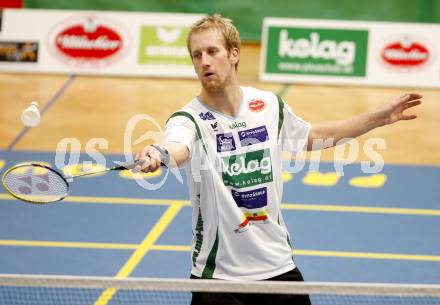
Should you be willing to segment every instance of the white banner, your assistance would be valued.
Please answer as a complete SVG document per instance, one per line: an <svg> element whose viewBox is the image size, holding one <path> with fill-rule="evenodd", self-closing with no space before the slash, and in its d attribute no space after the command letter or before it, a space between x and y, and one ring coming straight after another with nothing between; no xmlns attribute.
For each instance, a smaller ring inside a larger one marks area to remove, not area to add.
<svg viewBox="0 0 440 305"><path fill-rule="evenodd" d="M264 81L336 84L371 85L407 87L423 87L440 88L440 24L434 24L334 21L273 18L265 18L263 25L262 50L260 70L260 79Z"/></svg>
<svg viewBox="0 0 440 305"><path fill-rule="evenodd" d="M0 71L81 74L127 76L191 77L196 77L186 46L186 38L190 25L203 16L199 14L178 14L88 11L23 9L4 9L0 34Z"/></svg>

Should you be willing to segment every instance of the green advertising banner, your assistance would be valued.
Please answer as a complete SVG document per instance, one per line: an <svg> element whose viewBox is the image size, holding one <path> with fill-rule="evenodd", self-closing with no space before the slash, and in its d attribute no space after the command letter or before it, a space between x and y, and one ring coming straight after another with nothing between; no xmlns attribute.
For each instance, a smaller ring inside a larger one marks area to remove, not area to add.
<svg viewBox="0 0 440 305"><path fill-rule="evenodd" d="M186 38L189 31L188 27L143 26L140 31L139 53L138 64L156 64L179 65L187 65L192 67L192 63L186 45Z"/></svg>
<svg viewBox="0 0 440 305"><path fill-rule="evenodd" d="M368 30L339 29L298 27L290 27L270 26L267 30L267 43L265 73L331 76L356 77L364 77L366 73L367 50L368 44Z"/></svg>
<svg viewBox="0 0 440 305"><path fill-rule="evenodd" d="M263 22L261 59L259 80L263 81L293 83L352 85L438 88L440 84L439 70L440 64L440 58L435 56L440 48L440 26L424 24L356 21L340 20L321 20L266 17Z"/></svg>

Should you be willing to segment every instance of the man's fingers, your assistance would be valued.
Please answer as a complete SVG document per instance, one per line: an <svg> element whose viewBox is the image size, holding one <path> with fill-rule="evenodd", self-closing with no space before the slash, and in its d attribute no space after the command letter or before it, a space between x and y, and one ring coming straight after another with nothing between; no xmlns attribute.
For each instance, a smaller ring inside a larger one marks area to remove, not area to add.
<svg viewBox="0 0 440 305"><path fill-rule="evenodd" d="M411 101L404 104L402 108L402 111L404 111L408 109L416 106L421 104L423 102L419 100L414 100L416 101ZM402 113L402 115L401 119L404 120L412 120L417 118L417 115L413 114L406 114Z"/></svg>
<svg viewBox="0 0 440 305"><path fill-rule="evenodd" d="M160 154L154 148L150 146L145 146L136 156L136 160L138 160L140 164L136 164L132 171L136 173L141 171L146 173L155 171L160 167L161 163L160 158Z"/></svg>
<svg viewBox="0 0 440 305"><path fill-rule="evenodd" d="M136 165L133 169L133 172L138 173L136 172L145 171L147 170L151 163L151 161L149 157L144 158L144 159L139 160Z"/></svg>
<svg viewBox="0 0 440 305"><path fill-rule="evenodd" d="M156 171L160 166L160 160L156 158L152 158L151 160L152 162L150 166L151 171Z"/></svg>
<svg viewBox="0 0 440 305"><path fill-rule="evenodd" d="M420 94L416 93L407 93L398 98L398 103L400 104L405 103L409 101L417 100L422 98L424 97Z"/></svg>
<svg viewBox="0 0 440 305"><path fill-rule="evenodd" d="M403 105L403 108L404 110L410 108L421 104L423 102L420 100L414 100L416 101L407 102L407 103Z"/></svg>
<svg viewBox="0 0 440 305"><path fill-rule="evenodd" d="M402 120L409 120L416 119L417 117L417 115L403 115Z"/></svg>
<svg viewBox="0 0 440 305"><path fill-rule="evenodd" d="M423 97L421 94L417 93L409 93L408 96L409 94L409 99L411 100L424 98Z"/></svg>
<svg viewBox="0 0 440 305"><path fill-rule="evenodd" d="M144 166L145 160L139 159L139 154L138 154L135 159L134 165L135 164L132 169L133 170L131 171L136 173L141 171L142 169L143 164Z"/></svg>
<svg viewBox="0 0 440 305"><path fill-rule="evenodd" d="M147 162L146 163L148 156L148 151L147 147L144 147L143 149L136 154L135 159L136 166L131 170L136 173L141 171L143 169Z"/></svg>

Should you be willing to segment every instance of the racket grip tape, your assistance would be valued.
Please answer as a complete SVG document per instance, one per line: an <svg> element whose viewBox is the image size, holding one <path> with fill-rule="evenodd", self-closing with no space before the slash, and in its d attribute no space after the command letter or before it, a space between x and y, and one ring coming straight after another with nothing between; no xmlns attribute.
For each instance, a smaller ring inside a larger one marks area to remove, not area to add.
<svg viewBox="0 0 440 305"><path fill-rule="evenodd" d="M168 165L170 161L170 156L168 151L166 148L156 145L150 145L153 147L160 153L161 165L162 166L168 166Z"/></svg>

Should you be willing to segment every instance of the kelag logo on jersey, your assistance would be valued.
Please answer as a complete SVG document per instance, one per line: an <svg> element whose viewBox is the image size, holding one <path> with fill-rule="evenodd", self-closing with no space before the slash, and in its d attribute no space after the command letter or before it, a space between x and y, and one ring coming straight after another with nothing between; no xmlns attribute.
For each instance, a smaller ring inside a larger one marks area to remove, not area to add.
<svg viewBox="0 0 440 305"><path fill-rule="evenodd" d="M218 134L216 135L217 143L217 152L219 152L232 151L236 149L236 147L234 139L232 133L226 133L224 134Z"/></svg>
<svg viewBox="0 0 440 305"><path fill-rule="evenodd" d="M271 162L270 151L269 149L263 149L257 151L249 152L237 155L225 157L221 159L223 170L222 178L225 185L240 188L252 186L272 181L273 179Z"/></svg>
<svg viewBox="0 0 440 305"><path fill-rule="evenodd" d="M259 188L254 190L242 192L237 192L239 191L232 190L232 195L238 207L242 207L248 209L254 209L261 208L267 206L267 188L263 187L264 188Z"/></svg>
<svg viewBox="0 0 440 305"><path fill-rule="evenodd" d="M269 137L267 130L265 126L261 126L259 127L243 131L241 131L237 134L239 134L240 142L242 146L246 146L264 142L268 141Z"/></svg>
<svg viewBox="0 0 440 305"><path fill-rule="evenodd" d="M229 125L230 130L231 129L242 128L246 128L247 125L246 122L234 122L234 123Z"/></svg>
<svg viewBox="0 0 440 305"><path fill-rule="evenodd" d="M214 115L210 112L209 111L205 113L202 113L204 112L199 113L199 117L203 120L205 121L206 120L215 120L215 119Z"/></svg>

